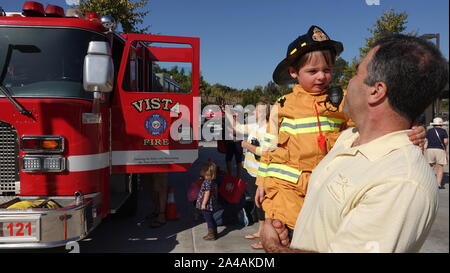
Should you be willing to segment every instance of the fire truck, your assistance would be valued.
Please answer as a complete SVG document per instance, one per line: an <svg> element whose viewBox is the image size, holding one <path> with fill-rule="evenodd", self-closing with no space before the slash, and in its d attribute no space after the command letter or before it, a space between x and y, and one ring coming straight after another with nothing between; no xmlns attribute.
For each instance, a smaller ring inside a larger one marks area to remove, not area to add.
<svg viewBox="0 0 450 273"><path fill-rule="evenodd" d="M136 208L138 178L140 173L171 172L186 172L198 156L198 144L194 117L199 117L199 38L141 34L125 34L116 32L114 19L110 16L101 17L94 13L82 14L78 11L53 5L44 6L39 2L25 1L21 13L0 11L0 248L41 248L61 246L84 238L110 214L118 212L132 213ZM182 86L162 70L160 64L185 63L189 68L190 86Z"/></svg>

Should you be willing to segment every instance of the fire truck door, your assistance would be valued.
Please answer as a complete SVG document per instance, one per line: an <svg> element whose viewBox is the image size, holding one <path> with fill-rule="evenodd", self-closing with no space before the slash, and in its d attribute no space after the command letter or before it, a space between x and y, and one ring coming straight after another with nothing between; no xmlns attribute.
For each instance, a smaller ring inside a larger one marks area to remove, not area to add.
<svg viewBox="0 0 450 273"><path fill-rule="evenodd" d="M111 118L112 135L111 133L113 171L117 173L186 171L198 156L198 143L196 134L197 122L193 118L199 116L200 99L199 94L199 38L194 38L137 34L128 34L120 68L118 74L117 86L113 101ZM192 71L184 71L184 75L189 79L190 84L182 86L169 72L171 68L165 69L156 64L162 63L185 63L190 65ZM156 43L170 44L175 46L157 46ZM179 43L185 46L180 48Z"/></svg>

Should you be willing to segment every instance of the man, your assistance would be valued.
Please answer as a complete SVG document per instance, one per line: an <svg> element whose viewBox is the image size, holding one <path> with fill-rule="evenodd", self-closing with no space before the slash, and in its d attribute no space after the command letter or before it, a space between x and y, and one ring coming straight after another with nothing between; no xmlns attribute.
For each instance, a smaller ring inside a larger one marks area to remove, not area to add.
<svg viewBox="0 0 450 273"><path fill-rule="evenodd" d="M377 41L373 47L357 68L357 73L349 83L344 107L344 111L355 121L358 129L351 128L343 132L332 149L313 171L302 211L298 216L290 248L286 247L287 243L287 231L278 220L268 219L264 224L262 239L265 250L269 252L418 252L425 240L435 218L438 205L436 179L420 149L408 140L407 133L412 123L440 93L448 81L448 66L441 54L432 44L422 39L403 35L395 35Z"/></svg>

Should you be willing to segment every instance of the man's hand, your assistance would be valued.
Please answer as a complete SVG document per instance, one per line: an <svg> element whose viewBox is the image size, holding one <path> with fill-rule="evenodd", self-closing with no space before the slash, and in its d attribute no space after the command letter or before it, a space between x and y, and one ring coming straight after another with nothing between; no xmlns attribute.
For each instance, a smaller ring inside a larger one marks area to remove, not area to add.
<svg viewBox="0 0 450 273"><path fill-rule="evenodd" d="M422 126L417 125L413 125L411 129L412 129L412 131L408 133L409 140L415 145L419 146L423 151L424 148L425 141L426 135L426 131L424 127Z"/></svg>
<svg viewBox="0 0 450 273"><path fill-rule="evenodd" d="M264 199L265 193L264 188L262 186L258 186L257 191L256 189L255 197L254 202L255 200L255 205L259 208L261 208L262 203Z"/></svg>
<svg viewBox="0 0 450 273"><path fill-rule="evenodd" d="M264 223L261 233L261 241L264 248L266 252L272 253L273 252L279 252L278 250L282 248L283 247L277 231L275 227L273 225L273 219L267 218Z"/></svg>
<svg viewBox="0 0 450 273"><path fill-rule="evenodd" d="M290 241L289 242L288 230L284 224L280 221L276 219L275 218L272 222L272 225L275 229L278 234L278 236L280 240L281 245L286 246L284 247L289 247Z"/></svg>
<svg viewBox="0 0 450 273"><path fill-rule="evenodd" d="M282 239L284 238L288 238L287 232L287 228L285 227L283 223L278 220L267 218L264 223L261 233L260 233L262 245L266 252L273 253L310 253L314 251L306 251L298 249L292 249L287 246L289 243L288 239Z"/></svg>

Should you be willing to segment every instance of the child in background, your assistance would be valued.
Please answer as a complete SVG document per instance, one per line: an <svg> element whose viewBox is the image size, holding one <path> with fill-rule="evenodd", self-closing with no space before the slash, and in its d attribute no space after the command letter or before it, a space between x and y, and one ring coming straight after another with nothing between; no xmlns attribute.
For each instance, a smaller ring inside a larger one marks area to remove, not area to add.
<svg viewBox="0 0 450 273"><path fill-rule="evenodd" d="M196 207L201 210L208 227L208 231L207 235L202 238L205 240L216 240L217 236L217 224L213 216L214 211L216 211L218 207L217 194L218 192L217 185L214 181L216 177L216 172L217 166L212 162L208 162L203 165L201 169L200 174L204 179L202 184L197 198L197 202Z"/></svg>

